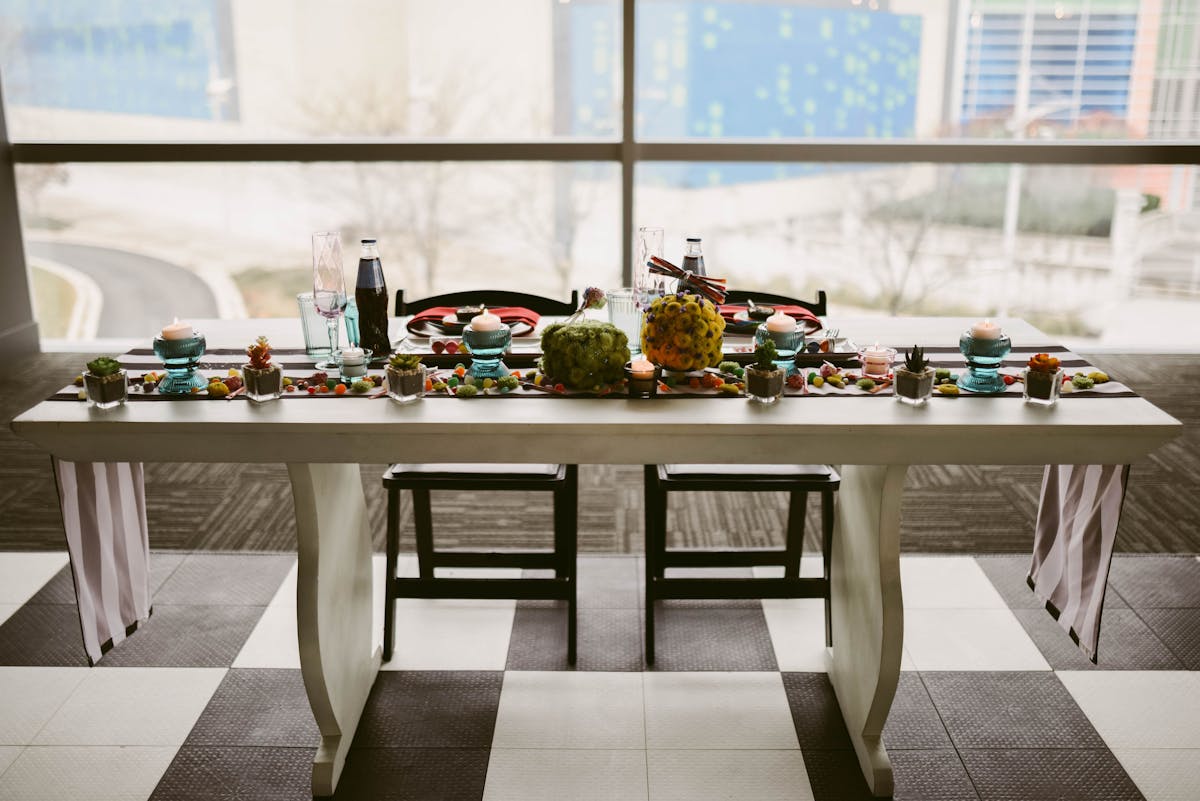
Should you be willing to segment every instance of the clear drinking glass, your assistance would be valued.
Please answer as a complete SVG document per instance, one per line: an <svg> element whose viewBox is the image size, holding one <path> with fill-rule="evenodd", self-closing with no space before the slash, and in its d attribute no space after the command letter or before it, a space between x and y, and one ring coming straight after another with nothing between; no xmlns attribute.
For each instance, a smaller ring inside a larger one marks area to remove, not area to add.
<svg viewBox="0 0 1200 801"><path fill-rule="evenodd" d="M312 292L298 293L296 297L305 345L306 355L315 360L326 360L330 354L326 328L326 320L316 311Z"/></svg>
<svg viewBox="0 0 1200 801"><path fill-rule="evenodd" d="M634 288L641 308L645 309L652 298L665 293L665 277L651 273L646 265L652 256L664 258L664 229L660 227L640 227L638 231L638 260L634 267L633 276Z"/></svg>
<svg viewBox="0 0 1200 801"><path fill-rule="evenodd" d="M327 361L315 365L320 369L339 369L338 346L338 320L343 313L347 303L341 242L339 232L317 232L312 235L313 259L313 278L314 282L313 299L315 309L327 322L330 355Z"/></svg>
<svg viewBox="0 0 1200 801"><path fill-rule="evenodd" d="M632 288L611 289L605 294L609 320L616 327L626 333L630 350L632 354L640 353L640 343L642 315L639 292Z"/></svg>

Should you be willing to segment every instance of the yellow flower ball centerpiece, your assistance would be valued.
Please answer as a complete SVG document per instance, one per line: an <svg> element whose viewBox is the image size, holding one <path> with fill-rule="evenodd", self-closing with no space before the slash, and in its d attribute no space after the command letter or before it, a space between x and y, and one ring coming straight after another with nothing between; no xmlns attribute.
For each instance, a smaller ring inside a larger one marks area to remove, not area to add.
<svg viewBox="0 0 1200 801"><path fill-rule="evenodd" d="M686 372L717 366L722 360L723 335L725 322L714 303L698 294L679 292L655 299L647 310L642 329L642 351L650 361L672 371Z"/></svg>

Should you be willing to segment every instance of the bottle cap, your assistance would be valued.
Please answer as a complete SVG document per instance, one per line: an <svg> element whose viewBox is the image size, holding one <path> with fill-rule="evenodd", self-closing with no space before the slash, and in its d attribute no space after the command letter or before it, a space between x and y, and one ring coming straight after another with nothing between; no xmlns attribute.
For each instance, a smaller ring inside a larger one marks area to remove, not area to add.
<svg viewBox="0 0 1200 801"><path fill-rule="evenodd" d="M361 244L376 244L377 239L373 238L365 238L361 240Z"/></svg>
<svg viewBox="0 0 1200 801"><path fill-rule="evenodd" d="M685 240L688 242L701 242L701 238L699 237L689 237Z"/></svg>

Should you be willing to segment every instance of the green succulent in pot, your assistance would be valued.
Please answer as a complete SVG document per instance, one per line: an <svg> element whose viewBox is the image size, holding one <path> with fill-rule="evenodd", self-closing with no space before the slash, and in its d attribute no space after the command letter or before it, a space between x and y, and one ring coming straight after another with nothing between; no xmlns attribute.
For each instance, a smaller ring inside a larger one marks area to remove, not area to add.
<svg viewBox="0 0 1200 801"><path fill-rule="evenodd" d="M902 402L912 405L921 405L931 397L936 372L929 364L921 347L918 345L905 352L904 366L894 369L894 387L895 397Z"/></svg>
<svg viewBox="0 0 1200 801"><path fill-rule="evenodd" d="M757 345L754 352L755 362L748 366L744 373L747 395L753 401L766 404L775 403L782 394L785 380L785 370L777 365L778 351L775 342L770 339L766 339Z"/></svg>
<svg viewBox="0 0 1200 801"><path fill-rule="evenodd" d="M87 369L83 376L86 397L90 405L103 409L111 408L123 404L127 398L127 374L117 359L110 357L99 357L86 363Z"/></svg>
<svg viewBox="0 0 1200 801"><path fill-rule="evenodd" d="M388 392L389 397L401 403L407 403L420 399L424 395L426 379L426 368L421 362L421 358L418 354L398 352L390 355L386 369Z"/></svg>

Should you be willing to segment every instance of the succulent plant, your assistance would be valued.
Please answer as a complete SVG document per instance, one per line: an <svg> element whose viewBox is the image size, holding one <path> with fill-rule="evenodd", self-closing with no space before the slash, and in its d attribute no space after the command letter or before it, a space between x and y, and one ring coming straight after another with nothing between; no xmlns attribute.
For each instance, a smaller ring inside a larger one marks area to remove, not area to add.
<svg viewBox="0 0 1200 801"><path fill-rule="evenodd" d="M556 381L576 389L587 389L617 381L623 377L622 367L630 358L627 335L611 323L589 320L552 324L545 329L541 339L543 355L541 362L541 370Z"/></svg>
<svg viewBox="0 0 1200 801"><path fill-rule="evenodd" d="M905 356L904 369L912 373L923 374L929 365L925 357L923 350L920 346L914 346L911 351L906 351Z"/></svg>
<svg viewBox="0 0 1200 801"><path fill-rule="evenodd" d="M1045 353L1039 353L1030 358L1028 365L1029 369L1036 372L1054 373L1060 368L1060 360Z"/></svg>
<svg viewBox="0 0 1200 801"><path fill-rule="evenodd" d="M402 371L415 370L421 365L420 355L409 353L394 353L389 358L389 364L393 369Z"/></svg>
<svg viewBox="0 0 1200 801"><path fill-rule="evenodd" d="M754 353L756 360L753 366L756 369L762 371L769 371L777 369L775 362L778 358L778 352L774 341L768 338L756 346Z"/></svg>
<svg viewBox="0 0 1200 801"><path fill-rule="evenodd" d="M89 372L96 377L102 377L116 374L122 369L118 360L110 357L100 357L87 363L86 365Z"/></svg>
<svg viewBox="0 0 1200 801"><path fill-rule="evenodd" d="M271 350L267 337L263 336L259 336L254 344L250 345L246 350L249 360L249 366L254 369L259 370L265 370L270 368Z"/></svg>

